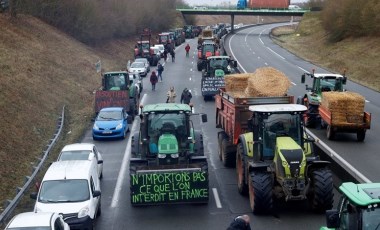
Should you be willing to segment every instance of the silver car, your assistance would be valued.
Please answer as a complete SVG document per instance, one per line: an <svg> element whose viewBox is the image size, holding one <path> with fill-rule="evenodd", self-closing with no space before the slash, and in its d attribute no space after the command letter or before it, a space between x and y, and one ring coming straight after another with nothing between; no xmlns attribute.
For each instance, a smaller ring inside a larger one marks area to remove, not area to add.
<svg viewBox="0 0 380 230"><path fill-rule="evenodd" d="M131 74L138 74L143 77L147 76L148 70L146 66L143 62L133 62L130 67L128 71L130 75Z"/></svg>
<svg viewBox="0 0 380 230"><path fill-rule="evenodd" d="M150 64L147 58L136 58L134 62L143 62L145 66L147 69L147 73L151 72L150 71Z"/></svg>

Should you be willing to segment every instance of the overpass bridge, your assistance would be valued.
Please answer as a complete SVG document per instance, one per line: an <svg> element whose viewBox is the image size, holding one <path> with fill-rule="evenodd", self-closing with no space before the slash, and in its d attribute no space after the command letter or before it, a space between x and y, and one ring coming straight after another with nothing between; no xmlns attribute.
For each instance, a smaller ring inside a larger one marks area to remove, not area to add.
<svg viewBox="0 0 380 230"><path fill-rule="evenodd" d="M177 8L177 11L181 12L183 16L188 15L230 15L231 19L231 32L233 32L234 28L234 19L235 15L241 15L245 16L249 15L256 16L303 16L304 13L309 12L311 11L309 10L298 10L276 9L223 9L193 9Z"/></svg>

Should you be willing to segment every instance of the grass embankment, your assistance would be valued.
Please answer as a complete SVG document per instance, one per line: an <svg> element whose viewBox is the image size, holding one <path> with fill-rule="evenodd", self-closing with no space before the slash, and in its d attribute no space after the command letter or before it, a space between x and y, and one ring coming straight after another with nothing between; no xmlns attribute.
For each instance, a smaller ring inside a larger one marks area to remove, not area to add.
<svg viewBox="0 0 380 230"><path fill-rule="evenodd" d="M276 37L275 41L281 46L287 49L302 58L314 63L319 66L324 67L336 73L341 73L345 68L348 78L351 80L380 92L380 72L378 69L380 61L380 39L376 37L349 38L336 43L329 43L327 34L322 27L319 17L319 13L307 13L297 27L290 26L277 28L271 32Z"/></svg>
<svg viewBox="0 0 380 230"><path fill-rule="evenodd" d="M37 162L36 158L41 156L47 142L55 132L57 120L61 113L62 107L66 105L65 129L56 151L65 143L77 142L90 123L93 112L94 89L100 87L101 81L100 73L96 73L94 64L100 59L104 70L121 70L133 55L133 41L117 41L94 48L85 45L43 22L35 18L21 15L11 24L7 15L0 14L0 117L1 123L0 142L0 205L1 207L6 199L11 199L15 196L16 186L23 186L25 176L31 175L33 165ZM0 207L0 213L5 208ZM55 159L56 155L50 158Z"/></svg>

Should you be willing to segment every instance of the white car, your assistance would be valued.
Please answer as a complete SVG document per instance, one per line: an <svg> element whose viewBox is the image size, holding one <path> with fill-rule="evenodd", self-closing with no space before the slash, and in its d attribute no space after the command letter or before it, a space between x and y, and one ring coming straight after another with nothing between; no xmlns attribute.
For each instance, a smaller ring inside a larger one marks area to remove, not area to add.
<svg viewBox="0 0 380 230"><path fill-rule="evenodd" d="M133 62L128 70L129 74L138 74L143 77L147 76L148 71L146 65L142 62Z"/></svg>
<svg viewBox="0 0 380 230"><path fill-rule="evenodd" d="M95 161L97 166L99 178L102 178L103 174L102 172L103 168L103 159L101 153L94 144L90 143L74 143L76 144L71 144L67 145L62 149L57 161L65 161L78 160L82 160Z"/></svg>
<svg viewBox="0 0 380 230"><path fill-rule="evenodd" d="M147 69L147 73L151 72L150 71L150 64L147 58L136 58L134 62L143 62L145 66Z"/></svg>
<svg viewBox="0 0 380 230"><path fill-rule="evenodd" d="M163 44L158 44L154 46L154 47L158 48L160 52L161 58L164 56L164 52L165 48Z"/></svg>
<svg viewBox="0 0 380 230"><path fill-rule="evenodd" d="M62 215L52 212L41 212L37 213L33 212L24 212L26 213L21 213L13 217L4 230L24 230L22 229L29 230L37 229L52 230L58 230L56 229L65 230L70 230L69 226L63 219Z"/></svg>

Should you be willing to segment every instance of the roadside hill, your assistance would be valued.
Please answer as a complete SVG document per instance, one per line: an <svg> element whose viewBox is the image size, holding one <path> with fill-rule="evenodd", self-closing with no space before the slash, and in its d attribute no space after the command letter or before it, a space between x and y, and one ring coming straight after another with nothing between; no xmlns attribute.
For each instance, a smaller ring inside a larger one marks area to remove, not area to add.
<svg viewBox="0 0 380 230"><path fill-rule="evenodd" d="M21 15L11 23L8 16L0 13L0 120L1 124L0 141L0 160L1 164L0 173L0 203L14 197L16 186L23 185L25 176L30 175L34 163L37 157L41 156L47 142L54 134L57 120L64 105L67 117L63 139L68 142L73 142L77 141L89 123L93 113L93 91L101 85L101 75L95 71L95 63L101 59L103 69L108 70L122 69L132 57L132 42L124 41L117 41L95 48L88 47L38 19L29 16Z"/></svg>

